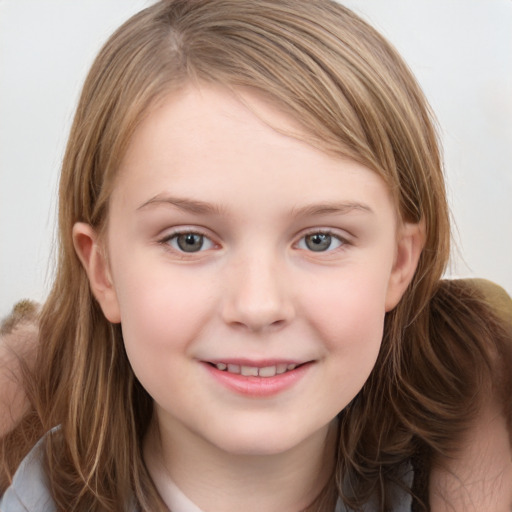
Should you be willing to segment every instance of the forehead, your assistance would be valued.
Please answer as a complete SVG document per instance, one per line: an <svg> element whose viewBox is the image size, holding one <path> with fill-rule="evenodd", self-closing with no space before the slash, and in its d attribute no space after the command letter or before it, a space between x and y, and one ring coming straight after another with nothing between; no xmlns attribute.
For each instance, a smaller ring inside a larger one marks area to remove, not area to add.
<svg viewBox="0 0 512 512"><path fill-rule="evenodd" d="M353 161L321 151L307 142L308 136L295 120L267 100L252 91L237 91L236 95L226 89L205 86L200 88L189 87L177 93L169 94L154 105L133 136L123 160L113 196L146 201L162 193L181 193L194 198L199 192L203 199L225 203L236 203L248 189L255 207L269 206L272 202L285 204L302 199L312 202L319 200L327 201L354 200L354 195L361 201L379 195L379 200L390 201L389 193L383 181L376 173Z"/></svg>
<svg viewBox="0 0 512 512"><path fill-rule="evenodd" d="M297 146L297 141L302 140L308 141L311 137L291 115L285 113L276 101L251 88L228 89L221 86L211 85L189 86L169 93L157 99L149 109L131 139L121 169L125 168L147 148L159 144L159 151L164 151L165 147L159 143L164 139L168 145L174 145L173 152L177 158L190 150L204 152L211 150L212 143L219 143L219 149L229 145L231 154L235 157L242 143L253 147L265 145L269 151L277 145Z"/></svg>

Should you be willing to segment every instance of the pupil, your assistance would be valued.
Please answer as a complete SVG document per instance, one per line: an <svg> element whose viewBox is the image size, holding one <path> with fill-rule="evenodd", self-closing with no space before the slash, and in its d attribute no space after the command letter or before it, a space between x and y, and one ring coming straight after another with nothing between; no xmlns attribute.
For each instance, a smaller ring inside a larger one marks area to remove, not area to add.
<svg viewBox="0 0 512 512"><path fill-rule="evenodd" d="M310 235L306 236L306 244L309 249L317 252L324 251L330 247L331 243L331 235L324 233L317 233Z"/></svg>
<svg viewBox="0 0 512 512"><path fill-rule="evenodd" d="M203 237L204 236L192 233L186 233L188 234L179 235L177 241L179 248L185 252L193 252L197 251L201 249L203 244Z"/></svg>

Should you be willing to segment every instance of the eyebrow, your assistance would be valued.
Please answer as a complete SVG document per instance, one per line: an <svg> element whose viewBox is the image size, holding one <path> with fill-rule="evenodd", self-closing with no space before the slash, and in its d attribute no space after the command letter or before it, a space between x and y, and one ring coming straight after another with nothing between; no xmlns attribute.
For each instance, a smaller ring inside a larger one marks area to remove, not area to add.
<svg viewBox="0 0 512 512"><path fill-rule="evenodd" d="M163 195L157 195L140 205L136 210L141 210L152 206L165 205L170 205L194 214L201 215L213 214L222 215L224 212L223 208L213 204L199 200ZM336 214L341 215L347 214L355 211L359 211L374 214L373 210L366 204L359 202L348 201L346 202L324 202L307 205L292 209L291 215L300 217L330 215Z"/></svg>
<svg viewBox="0 0 512 512"><path fill-rule="evenodd" d="M208 214L223 214L222 209L215 205L201 201L192 199L169 196L157 195L145 202L136 209L139 210L152 206L163 205L167 204L189 212L195 214L201 215Z"/></svg>
<svg viewBox="0 0 512 512"><path fill-rule="evenodd" d="M372 214L375 212L367 204L359 202L348 201L346 202L330 202L308 205L293 209L291 213L295 216L317 216L338 214L341 215L350 213L354 211L359 211Z"/></svg>

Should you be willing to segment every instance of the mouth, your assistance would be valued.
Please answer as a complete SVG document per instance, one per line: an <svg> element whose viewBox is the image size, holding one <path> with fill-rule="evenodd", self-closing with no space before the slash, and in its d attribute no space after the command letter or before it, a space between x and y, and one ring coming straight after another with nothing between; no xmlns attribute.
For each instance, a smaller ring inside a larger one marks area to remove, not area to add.
<svg viewBox="0 0 512 512"><path fill-rule="evenodd" d="M203 361L204 366L212 377L224 387L239 394L255 398L269 398L295 386L308 375L317 361L311 360L300 362L296 360L262 360L258 361L242 359L224 360Z"/></svg>
<svg viewBox="0 0 512 512"><path fill-rule="evenodd" d="M236 359L238 360L225 360L203 361L204 366L212 377L224 387L237 394L255 398L269 398L279 394L293 387L305 378L315 364L313 360L304 362L279 360L253 361Z"/></svg>
<svg viewBox="0 0 512 512"><path fill-rule="evenodd" d="M258 366L234 363L222 362L209 362L207 363L220 371L236 375L240 375L246 377L250 377L271 378L277 375L281 375L294 370L308 363L288 363L266 364L263 366Z"/></svg>

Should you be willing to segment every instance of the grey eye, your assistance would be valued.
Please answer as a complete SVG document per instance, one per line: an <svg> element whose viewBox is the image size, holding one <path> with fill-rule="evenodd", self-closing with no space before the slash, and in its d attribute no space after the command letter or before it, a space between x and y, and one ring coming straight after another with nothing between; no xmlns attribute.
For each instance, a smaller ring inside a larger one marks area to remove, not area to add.
<svg viewBox="0 0 512 512"><path fill-rule="evenodd" d="M179 231L164 238L160 243L170 246L175 251L183 253L193 253L200 252L215 248L215 243L207 236L197 232L182 230L184 231Z"/></svg>
<svg viewBox="0 0 512 512"><path fill-rule="evenodd" d="M344 241L336 236L328 233L316 232L317 233L312 233L305 236L300 240L298 246L299 248L315 252L324 252L332 250L337 248L343 245Z"/></svg>
<svg viewBox="0 0 512 512"><path fill-rule="evenodd" d="M179 249L184 252L195 252L199 251L203 248L204 242L204 236L199 234L193 233L186 233L184 234L180 234L175 236L174 238Z"/></svg>
<svg viewBox="0 0 512 512"><path fill-rule="evenodd" d="M305 243L308 249L317 252L324 251L330 248L332 239L331 235L324 233L314 233L305 237Z"/></svg>

